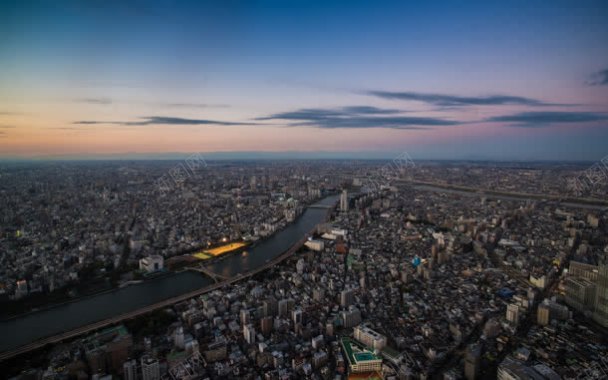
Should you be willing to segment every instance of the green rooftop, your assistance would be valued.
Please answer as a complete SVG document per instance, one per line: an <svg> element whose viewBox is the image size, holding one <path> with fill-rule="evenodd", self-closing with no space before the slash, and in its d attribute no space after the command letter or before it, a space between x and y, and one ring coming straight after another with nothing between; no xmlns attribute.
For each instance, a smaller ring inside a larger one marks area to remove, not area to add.
<svg viewBox="0 0 608 380"><path fill-rule="evenodd" d="M350 363L359 363L365 361L382 360L372 352L368 350L365 346L344 336L341 340L342 345Z"/></svg>

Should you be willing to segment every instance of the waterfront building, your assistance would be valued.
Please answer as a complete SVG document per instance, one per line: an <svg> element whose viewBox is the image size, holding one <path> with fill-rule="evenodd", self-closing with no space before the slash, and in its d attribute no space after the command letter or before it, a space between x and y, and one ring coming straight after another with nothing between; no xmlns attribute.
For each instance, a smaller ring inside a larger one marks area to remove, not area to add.
<svg viewBox="0 0 608 380"><path fill-rule="evenodd" d="M164 260L162 256L158 255L150 255L152 256L145 257L139 260L139 269L144 271L150 273L162 270L164 266Z"/></svg>

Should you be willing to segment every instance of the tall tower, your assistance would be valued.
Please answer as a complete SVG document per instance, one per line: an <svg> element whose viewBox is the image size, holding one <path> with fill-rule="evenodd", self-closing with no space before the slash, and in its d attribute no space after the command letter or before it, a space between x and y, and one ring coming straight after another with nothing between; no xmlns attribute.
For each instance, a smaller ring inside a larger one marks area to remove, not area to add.
<svg viewBox="0 0 608 380"><path fill-rule="evenodd" d="M348 200L348 194L346 189L345 188L342 192L340 199L340 210L343 212L347 212L348 210L349 205Z"/></svg>

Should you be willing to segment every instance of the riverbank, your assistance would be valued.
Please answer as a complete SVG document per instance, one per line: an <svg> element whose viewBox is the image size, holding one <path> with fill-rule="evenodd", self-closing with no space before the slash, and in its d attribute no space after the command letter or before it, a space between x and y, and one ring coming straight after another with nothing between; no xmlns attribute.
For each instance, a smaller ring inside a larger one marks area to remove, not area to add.
<svg viewBox="0 0 608 380"><path fill-rule="evenodd" d="M214 284L211 279L189 271L134 285L96 296L33 313L6 321L0 322L0 334L3 338L0 342L0 360L8 358L98 329L161 308L234 283L264 270L293 255L295 248L303 245L307 237L319 223L325 222L332 209L308 207L305 211L295 222L252 249L246 257L235 255L223 260L210 270L230 279ZM319 204L326 205L337 203L337 195L323 199Z"/></svg>

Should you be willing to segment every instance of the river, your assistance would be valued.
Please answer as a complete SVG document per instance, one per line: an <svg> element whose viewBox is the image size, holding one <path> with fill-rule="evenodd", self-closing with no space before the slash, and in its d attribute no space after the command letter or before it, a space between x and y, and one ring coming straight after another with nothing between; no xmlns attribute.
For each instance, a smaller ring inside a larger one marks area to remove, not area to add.
<svg viewBox="0 0 608 380"><path fill-rule="evenodd" d="M214 283L210 278L194 272L183 272L159 278L85 298L6 320L0 322L0 352L12 350L43 338L52 336L118 315L126 313L196 290ZM246 256L238 255L231 255L208 266L212 271L229 277L255 269L285 252L315 226L325 220L328 209L309 207L291 224L251 248ZM314 204L326 206L335 204L339 196L329 196Z"/></svg>

